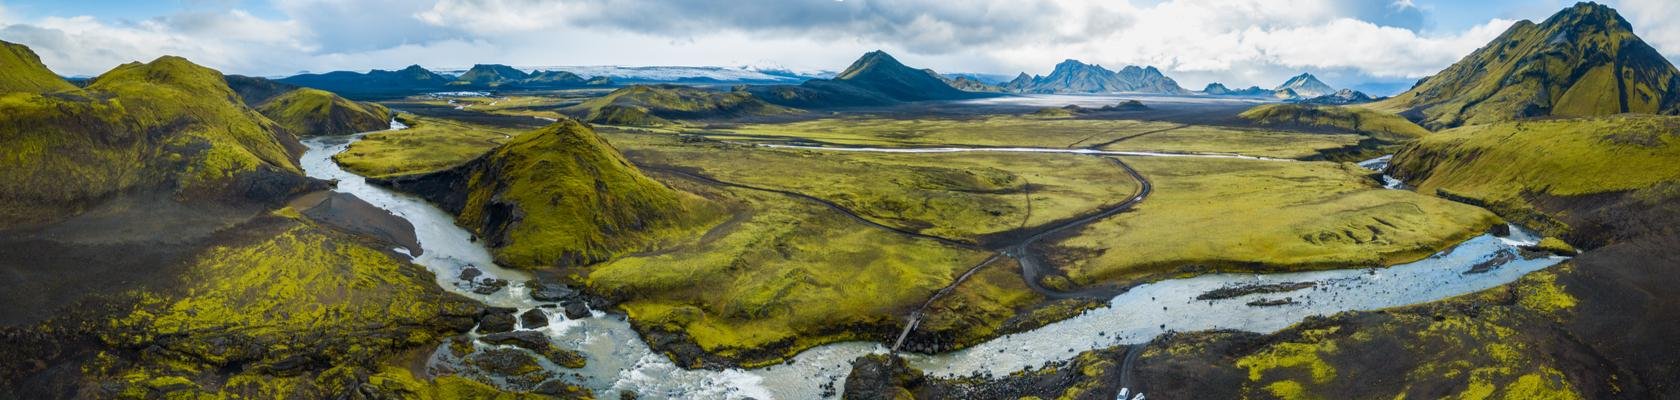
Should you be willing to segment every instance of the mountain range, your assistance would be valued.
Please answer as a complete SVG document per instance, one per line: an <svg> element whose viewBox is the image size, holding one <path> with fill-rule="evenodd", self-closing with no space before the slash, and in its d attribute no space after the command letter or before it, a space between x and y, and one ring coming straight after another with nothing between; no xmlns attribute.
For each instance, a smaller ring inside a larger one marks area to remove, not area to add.
<svg viewBox="0 0 1680 400"><path fill-rule="evenodd" d="M770 103L797 108L822 108L890 105L907 102L935 100L955 100L988 97L994 94L969 92L957 89L946 83L945 78L930 70L910 68L887 53L877 50L865 54L833 79L813 79L798 85L753 86L748 88L749 92Z"/></svg>
<svg viewBox="0 0 1680 400"><path fill-rule="evenodd" d="M1315 76L1310 73L1303 73L1287 80L1282 84L1273 89L1266 89L1256 86L1252 86L1248 88L1233 90L1220 83L1210 83L1200 93L1207 95L1245 97L1270 98L1284 100L1307 100L1329 95L1337 94L1337 90L1321 81ZM1334 99L1327 99L1326 101L1334 101Z"/></svg>
<svg viewBox="0 0 1680 400"><path fill-rule="evenodd" d="M1052 72L1046 76L1032 76L1022 73L1012 80L1002 85L1006 91L1018 93L1052 94L1075 93L1084 94L1133 92L1171 94L1187 94L1191 93L1153 67L1128 66L1117 72L1109 70L1099 65L1086 64L1076 60L1068 59L1056 65Z"/></svg>

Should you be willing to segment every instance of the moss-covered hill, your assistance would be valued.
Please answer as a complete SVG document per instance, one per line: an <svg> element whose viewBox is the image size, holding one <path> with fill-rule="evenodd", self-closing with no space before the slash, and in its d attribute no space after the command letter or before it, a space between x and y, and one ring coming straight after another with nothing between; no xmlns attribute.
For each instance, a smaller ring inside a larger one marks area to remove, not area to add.
<svg viewBox="0 0 1680 400"><path fill-rule="evenodd" d="M1255 107L1240 114L1243 119L1259 125L1270 126L1340 130L1365 134L1377 139L1390 142L1395 142L1413 139L1427 135L1430 131L1397 115L1358 107L1332 106L1319 106L1295 104L1268 104Z"/></svg>
<svg viewBox="0 0 1680 400"><path fill-rule="evenodd" d="M582 266L599 262L623 253L642 250L661 241L672 229L682 225L699 199L648 178L586 125L567 118L547 127L524 133L477 159L459 167L423 175L392 178L384 181L402 190L417 193L457 215L456 223L487 239L500 264L525 268Z"/></svg>
<svg viewBox="0 0 1680 400"><path fill-rule="evenodd" d="M39 93L65 91L74 91L76 87L50 71L40 60L38 56L26 46L0 41L0 92L30 92Z"/></svg>
<svg viewBox="0 0 1680 400"><path fill-rule="evenodd" d="M667 124L671 120L731 118L793 114L800 110L770 104L743 90L725 92L680 85L633 85L567 108L562 111L590 123L613 125L644 126Z"/></svg>
<svg viewBox="0 0 1680 400"><path fill-rule="evenodd" d="M449 376L424 384L402 367L447 337L472 327L483 306L443 291L429 272L391 251L394 239L357 230L369 224L386 229L408 229L406 223L390 215L359 215L356 224L344 224L338 209L295 208L285 205L300 192L323 188L322 182L305 177L294 160L301 148L291 134L247 106L218 72L177 57L162 57L151 63L127 63L90 81L85 89L50 91L56 76L38 63L5 65L37 83L0 93L0 264L0 351L0 398L318 398L438 393L477 397L494 393L487 385Z"/></svg>
<svg viewBox="0 0 1680 400"><path fill-rule="evenodd" d="M227 76L228 86L235 91L247 105L284 127L296 136L340 135L386 129L392 116L388 108L376 103L351 101L331 92L317 89L299 87L262 78L235 76Z"/></svg>
<svg viewBox="0 0 1680 400"><path fill-rule="evenodd" d="M302 88L285 93L256 106L257 110L270 118L298 136L335 135L381 130L390 126L391 113L388 108L378 104L351 101L332 93L316 89Z"/></svg>
<svg viewBox="0 0 1680 400"><path fill-rule="evenodd" d="M176 57L163 57L149 63L127 63L92 80L84 90L49 93L14 91L0 93L0 139L5 157L0 157L0 200L0 226L45 221L75 212L116 194L137 191L163 191L183 200L225 200L275 203L311 184L293 160L301 149L294 137L263 116L243 105L237 95L224 83L222 74ZM15 76L54 76L38 64L11 66ZM58 87L48 81L33 87Z"/></svg>
<svg viewBox="0 0 1680 400"><path fill-rule="evenodd" d="M1525 216L1519 220L1554 234L1566 233L1571 227L1536 210L1557 198L1575 198L1628 192L1680 180L1680 128L1680 117L1623 115L1595 118L1512 122L1464 127L1437 133L1409 145L1396 155L1393 161L1396 174L1421 191L1484 205L1507 214Z"/></svg>
<svg viewBox="0 0 1680 400"><path fill-rule="evenodd" d="M1593 3L1582 3L1564 10L1539 24L1521 20L1495 40L1445 70L1418 83L1412 90L1372 106L1397 112L1434 129L1536 116L1587 116L1632 113L1680 113L1680 73L1662 55L1634 34L1631 25L1611 8Z"/></svg>

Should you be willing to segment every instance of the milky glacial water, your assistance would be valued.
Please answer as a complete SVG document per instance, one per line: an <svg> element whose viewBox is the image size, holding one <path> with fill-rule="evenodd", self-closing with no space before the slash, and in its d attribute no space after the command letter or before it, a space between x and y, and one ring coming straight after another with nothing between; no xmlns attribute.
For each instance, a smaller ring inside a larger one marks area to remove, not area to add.
<svg viewBox="0 0 1680 400"><path fill-rule="evenodd" d="M1215 329L1233 329L1265 333L1275 332L1310 316L1417 304L1490 288L1563 261L1561 257L1516 260L1483 273L1466 273L1474 265L1538 240L1533 235L1516 228L1510 237L1481 236L1421 261L1385 268L1367 268L1280 274L1219 274L1140 285L1110 300L1109 306L1033 330L998 338L964 350L935 355L905 354L911 365L942 376L999 375L1073 357L1081 351L1149 341L1164 332ZM338 180L336 191L353 194L414 224L423 253L413 261L435 273L440 287L494 306L542 310L554 322L539 330L560 347L581 351L589 360L585 369L567 369L543 362L554 376L597 391L598 397L613 397L620 391L636 392L641 398L810 399L825 395L824 384L832 384L837 394L856 357L887 352L882 343L848 342L821 346L802 352L787 363L759 369L689 370L650 350L621 315L594 311L590 317L572 320L532 299L524 284L529 274L496 266L486 248L454 224L453 216L419 198L370 184L364 178L343 170L330 158L362 135L310 138L301 165L310 177ZM1287 293L1259 294L1209 301L1194 300L1201 293L1224 287L1275 282L1316 282L1316 287ZM455 277L467 266L476 267L489 276L510 280L508 288L491 295L473 294L470 286ZM1252 301L1288 297L1293 303L1274 306L1249 306ZM1098 152L1081 154L1147 156L1151 153Z"/></svg>

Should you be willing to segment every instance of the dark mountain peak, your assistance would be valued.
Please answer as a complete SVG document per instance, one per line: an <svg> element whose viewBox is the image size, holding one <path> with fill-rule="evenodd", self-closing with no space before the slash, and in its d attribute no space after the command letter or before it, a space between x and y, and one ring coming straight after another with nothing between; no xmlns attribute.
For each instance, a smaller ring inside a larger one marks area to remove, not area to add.
<svg viewBox="0 0 1680 400"><path fill-rule="evenodd" d="M869 74L881 71L899 72L913 69L906 66L887 53L881 50L874 50L863 55L835 78L837 80L851 80Z"/></svg>
<svg viewBox="0 0 1680 400"><path fill-rule="evenodd" d="M1562 24L1609 28L1631 31L1633 26L1628 21L1621 17L1617 11L1611 7L1593 2L1580 2L1573 6L1565 9L1547 19L1544 24L1551 25Z"/></svg>
<svg viewBox="0 0 1680 400"><path fill-rule="evenodd" d="M1217 95L1220 94L1225 94L1230 92L1230 89L1221 83L1217 82L1213 82L1215 83L1210 83L1202 90L1204 93Z"/></svg>

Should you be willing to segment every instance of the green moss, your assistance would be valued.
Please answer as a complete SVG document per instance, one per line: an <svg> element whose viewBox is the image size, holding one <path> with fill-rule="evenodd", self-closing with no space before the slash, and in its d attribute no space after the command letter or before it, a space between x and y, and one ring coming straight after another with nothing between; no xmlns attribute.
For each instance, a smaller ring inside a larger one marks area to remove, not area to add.
<svg viewBox="0 0 1680 400"><path fill-rule="evenodd" d="M1394 142L1418 138L1429 134L1428 130L1397 115L1356 106L1315 106L1295 104L1268 104L1255 107L1244 112L1240 116L1244 119L1263 125L1280 125L1339 129L1364 134L1380 140Z"/></svg>
<svg viewBox="0 0 1680 400"><path fill-rule="evenodd" d="M986 153L952 154L893 154L813 151L686 143L672 136L607 132L610 139L628 149L628 153L638 164L680 168L728 182L800 193L830 201L873 222L910 231L969 242L981 242L994 235L1019 229L1036 227L1090 212L1130 197L1138 189L1134 179L1105 159L1077 155Z"/></svg>
<svg viewBox="0 0 1680 400"><path fill-rule="evenodd" d="M742 189L717 190L696 187L692 189L731 207L739 216L709 232L699 242L658 252L631 255L595 266L588 276L589 288L625 301L621 305L639 330L680 332L706 352L753 366L775 364L801 350L830 342L876 338L876 333L901 328L902 316L955 278L965 268L986 257L985 253L960 249L871 227L820 205L782 195Z"/></svg>
<svg viewBox="0 0 1680 400"><path fill-rule="evenodd" d="M780 115L797 113L797 110L767 103L745 91L715 91L710 89L679 85L632 85L562 110L592 123L616 125L651 126L667 124L666 119L693 119Z"/></svg>
<svg viewBox="0 0 1680 400"><path fill-rule="evenodd" d="M938 145L963 146L1079 148L1103 145L1104 150L1186 152L1218 152L1282 158L1297 158L1315 155L1322 151L1356 146L1361 139L1360 135L1287 132L1278 130L1189 125L1152 121L1055 118L1027 116L987 116L964 118L919 118L915 119L860 117L829 118L789 123L765 124L744 124L723 130L714 129L690 132L725 140L746 140L764 138L796 138L838 144L892 147Z"/></svg>
<svg viewBox="0 0 1680 400"><path fill-rule="evenodd" d="M456 222L482 236L491 238L495 256L505 265L524 268L589 265L618 255L648 249L716 220L719 210L695 196L679 192L648 178L586 125L570 120L562 120L548 127L519 135L475 163L463 166L468 192Z"/></svg>
<svg viewBox="0 0 1680 400"><path fill-rule="evenodd" d="M1680 157L1680 137L1673 134L1680 125L1680 118L1626 115L1600 118L1514 122L1472 126L1440 132L1411 144L1396 155L1394 165L1419 192L1449 194L1458 199L1484 204L1510 218L1527 222L1551 235L1565 234L1568 228L1541 215L1528 200L1535 195L1569 197L1637 190L1680 178L1680 165L1671 161Z"/></svg>
<svg viewBox="0 0 1680 400"><path fill-rule="evenodd" d="M400 114L397 119L410 127L403 130L379 132L366 135L347 149L334 156L334 160L347 170L365 176L379 178L427 173L456 167L484 155L519 132L463 122L405 114Z"/></svg>
<svg viewBox="0 0 1680 400"><path fill-rule="evenodd" d="M386 107L377 104L350 101L332 93L316 89L302 88L282 94L253 107L294 134L300 136L337 135L381 130L387 128L392 115Z"/></svg>
<svg viewBox="0 0 1680 400"><path fill-rule="evenodd" d="M444 293L433 284L431 273L304 221L271 219L264 223L275 226L257 231L267 235L244 243L210 249L197 257L181 278L183 288L180 293L140 294L134 310L112 322L106 340L110 345L142 347L157 345L188 360L215 365L234 363L276 363L295 356L321 357L338 362L363 362L387 356L396 349L433 344L446 329L445 317L471 315L478 309L464 298ZM299 339L298 332L312 332L308 338Z"/></svg>
<svg viewBox="0 0 1680 400"><path fill-rule="evenodd" d="M1550 314L1554 314L1571 309L1577 304L1577 299L1556 283L1556 272L1536 272L1524 277L1516 287L1519 304L1528 309Z"/></svg>
<svg viewBox="0 0 1680 400"><path fill-rule="evenodd" d="M34 52L25 46L0 40L0 93L15 92L46 93L51 92L76 91L75 87L48 69Z"/></svg>
<svg viewBox="0 0 1680 400"><path fill-rule="evenodd" d="M1369 172L1347 163L1164 158L1136 157L1127 161L1153 182L1153 193L1131 211L1098 221L1079 230L1078 235L1053 243L1052 258L1079 285L1107 282L1132 282L1221 271L1266 272L1397 264L1417 260L1479 234L1500 220L1491 213L1477 208L1405 191L1381 189L1368 176Z"/></svg>
<svg viewBox="0 0 1680 400"><path fill-rule="evenodd" d="M1680 107L1672 93L1680 75L1664 57L1637 37L1629 24L1608 6L1584 3L1568 8L1540 24L1522 20L1492 42L1403 94L1371 107L1415 116L1423 125L1438 128L1490 123L1520 118L1550 115L1569 116L1597 116L1621 113L1676 113Z"/></svg>
<svg viewBox="0 0 1680 400"><path fill-rule="evenodd" d="M172 189L187 198L237 198L256 188L283 194L306 183L287 144L291 139L270 121L244 106L218 73L176 57L164 57L147 64L127 63L91 81L84 92L72 95L45 95L21 92L0 94L0 141L7 149L0 152L0 184L11 189L0 195L0 224L20 219L30 220L73 211L96 199L138 188Z"/></svg>
<svg viewBox="0 0 1680 400"><path fill-rule="evenodd" d="M1546 237L1540 241L1537 245L1539 249L1557 254L1566 255L1573 255L1578 252L1575 248L1562 240L1555 237Z"/></svg>

